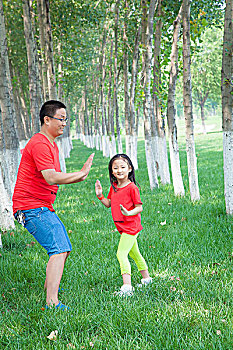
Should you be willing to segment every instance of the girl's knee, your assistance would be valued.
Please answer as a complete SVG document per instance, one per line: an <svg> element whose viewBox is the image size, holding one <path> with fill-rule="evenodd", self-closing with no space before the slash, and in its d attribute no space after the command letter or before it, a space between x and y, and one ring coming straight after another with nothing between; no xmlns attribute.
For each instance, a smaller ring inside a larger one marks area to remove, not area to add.
<svg viewBox="0 0 233 350"><path fill-rule="evenodd" d="M116 256L117 254L117 259L120 261L125 261L123 260L127 259L128 255L126 252L119 250L118 249Z"/></svg>

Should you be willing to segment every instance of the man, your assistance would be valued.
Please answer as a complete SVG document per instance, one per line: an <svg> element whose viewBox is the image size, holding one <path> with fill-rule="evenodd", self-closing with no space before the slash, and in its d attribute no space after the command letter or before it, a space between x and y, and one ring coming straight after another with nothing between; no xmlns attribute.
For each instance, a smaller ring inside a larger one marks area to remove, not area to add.
<svg viewBox="0 0 233 350"><path fill-rule="evenodd" d="M64 309L68 307L58 301L58 291L60 282L63 272L65 262L72 249L70 241L64 226L56 214L52 205L55 200L59 184L67 184L76 183L85 180L90 170L94 155L95 154L91 154L80 171L69 173L63 173L60 169L58 148L54 140L62 134L68 120L66 116L66 107L62 102L51 100L44 103L40 111L41 131L33 136L27 144L24 150L18 171L16 183L13 196L13 213L18 222L22 224L46 250L49 256L46 272L45 289L47 289L46 308L55 304L55 308Z"/></svg>

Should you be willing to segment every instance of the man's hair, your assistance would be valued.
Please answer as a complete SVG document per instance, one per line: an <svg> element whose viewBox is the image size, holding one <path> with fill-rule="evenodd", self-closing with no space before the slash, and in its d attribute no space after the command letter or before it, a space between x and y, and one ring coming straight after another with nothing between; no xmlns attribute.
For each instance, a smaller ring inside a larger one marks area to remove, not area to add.
<svg viewBox="0 0 233 350"><path fill-rule="evenodd" d="M47 116L53 116L56 114L57 110L62 108L66 109L66 106L62 102L54 100L48 100L50 101L46 101L42 106L40 112L40 122L42 126L44 123L44 117Z"/></svg>

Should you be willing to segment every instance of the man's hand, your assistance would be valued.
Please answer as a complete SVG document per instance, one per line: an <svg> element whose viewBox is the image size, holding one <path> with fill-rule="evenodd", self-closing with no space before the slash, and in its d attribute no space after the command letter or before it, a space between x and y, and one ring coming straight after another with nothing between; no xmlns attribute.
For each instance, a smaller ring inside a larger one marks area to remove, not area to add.
<svg viewBox="0 0 233 350"><path fill-rule="evenodd" d="M82 181L86 179L88 175L91 168L94 156L94 153L92 153L84 164L81 170L81 172L85 173L84 174L79 181Z"/></svg>
<svg viewBox="0 0 233 350"><path fill-rule="evenodd" d="M101 197L102 193L102 188L101 184L99 180L97 180L95 184L95 189L96 195L97 197Z"/></svg>

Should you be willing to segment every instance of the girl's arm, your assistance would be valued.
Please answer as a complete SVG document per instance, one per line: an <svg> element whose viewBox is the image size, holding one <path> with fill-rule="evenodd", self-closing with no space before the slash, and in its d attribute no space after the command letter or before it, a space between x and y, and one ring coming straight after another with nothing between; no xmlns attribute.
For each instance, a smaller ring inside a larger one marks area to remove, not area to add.
<svg viewBox="0 0 233 350"><path fill-rule="evenodd" d="M138 214L142 212L143 208L142 209L142 204L136 204L134 209L133 209L129 211L121 205L120 204L120 209L123 215L128 216L133 216Z"/></svg>
<svg viewBox="0 0 233 350"><path fill-rule="evenodd" d="M102 188L101 184L99 180L97 180L95 184L95 190L97 198L108 208L111 207L111 200L107 198L104 197L102 193Z"/></svg>

